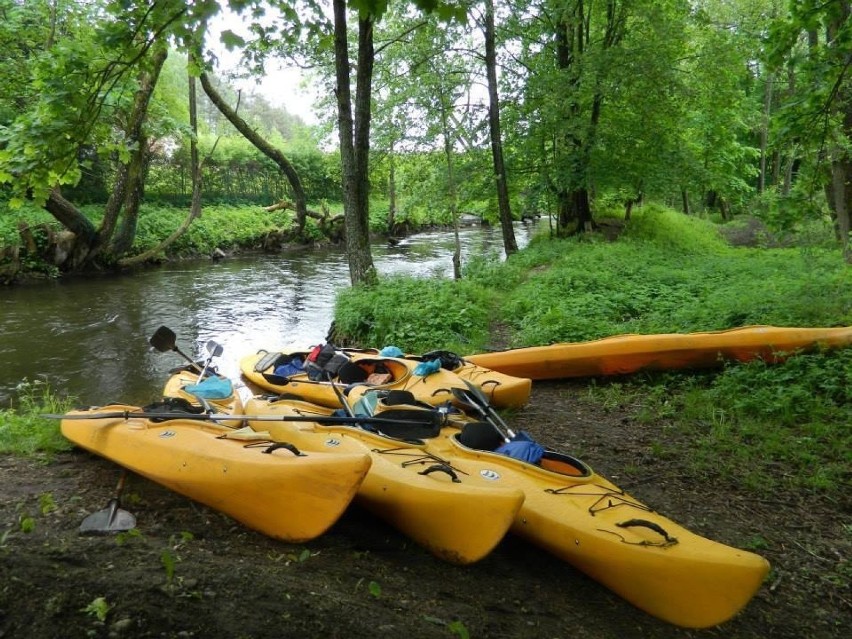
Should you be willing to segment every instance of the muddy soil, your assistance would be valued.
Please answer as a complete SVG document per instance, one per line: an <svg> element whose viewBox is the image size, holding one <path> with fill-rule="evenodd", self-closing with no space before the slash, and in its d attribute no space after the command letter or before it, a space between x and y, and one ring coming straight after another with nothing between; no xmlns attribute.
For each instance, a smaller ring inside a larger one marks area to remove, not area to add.
<svg viewBox="0 0 852 639"><path fill-rule="evenodd" d="M307 544L288 545L252 532L227 517L131 474L121 503L138 517L138 535L83 537L77 531L83 517L106 506L120 474L113 464L80 451L63 454L50 463L0 456L0 637L181 637L313 637L498 638L519 637L588 639L621 638L836 638L852 636L852 590L849 583L850 502L792 493L757 499L746 487L722 484L718 478L692 475L685 464L690 438L671 429L665 435L669 452L663 459L651 453L664 425L638 423L627 406L606 411L587 400L583 383L537 383L530 405L510 418L513 426L530 431L538 440L586 459L596 470L670 518L709 538L762 553L774 567L759 593L741 613L722 626L701 630L683 630L652 618L561 561L519 539L508 536L493 553L477 564L460 568L438 560L371 515L354 505L328 533Z"/></svg>

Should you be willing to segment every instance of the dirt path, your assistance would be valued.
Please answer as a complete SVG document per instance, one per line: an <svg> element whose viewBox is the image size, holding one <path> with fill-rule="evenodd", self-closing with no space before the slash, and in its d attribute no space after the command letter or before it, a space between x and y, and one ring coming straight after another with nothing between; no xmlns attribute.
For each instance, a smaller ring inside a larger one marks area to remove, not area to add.
<svg viewBox="0 0 852 639"><path fill-rule="evenodd" d="M720 627L698 631L681 630L654 619L553 557L511 536L476 566L457 567L439 561L364 511L354 507L325 535L305 545L286 545L247 530L232 520L133 475L129 480L123 504L137 515L140 537L79 537L77 529L84 515L105 507L118 477L116 466L82 452L64 454L51 464L0 456L0 637L348 637L430 637L655 638L836 638L852 636L852 611L848 560L852 543L848 503L784 494L760 501L743 489L716 484L712 478L690 476L676 454L656 459L650 445L661 425L642 425L621 409L607 412L585 401L583 384L539 383L530 405L511 420L546 443L576 454L626 490L693 531L731 545L756 549L774 566L766 583L742 614ZM110 608L103 623L87 608L101 596ZM687 449L688 438L670 434L671 450ZM33 532L23 533L19 522L29 516L34 524Z"/></svg>

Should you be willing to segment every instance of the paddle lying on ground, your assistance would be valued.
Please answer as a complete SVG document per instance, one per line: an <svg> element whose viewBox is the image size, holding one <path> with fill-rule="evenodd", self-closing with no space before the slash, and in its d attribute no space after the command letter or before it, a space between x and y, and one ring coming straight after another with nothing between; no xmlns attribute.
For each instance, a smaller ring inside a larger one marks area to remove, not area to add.
<svg viewBox="0 0 852 639"><path fill-rule="evenodd" d="M97 535L129 531L136 527L136 519L134 515L120 507L120 497L123 490L126 477L126 471L122 470L116 489L115 495L108 503L107 508L88 515L82 522L79 529L81 534Z"/></svg>
<svg viewBox="0 0 852 639"><path fill-rule="evenodd" d="M439 426L442 422L442 416L436 412L428 411L406 411L417 414L405 419L389 419L372 417L330 416L244 415L173 412L151 412L126 410L96 413L76 414L41 414L42 418L67 420L126 419L139 418L163 421L178 419L201 421L262 421L279 422L283 421L302 422L313 422L323 424L361 424L394 425L405 424Z"/></svg>

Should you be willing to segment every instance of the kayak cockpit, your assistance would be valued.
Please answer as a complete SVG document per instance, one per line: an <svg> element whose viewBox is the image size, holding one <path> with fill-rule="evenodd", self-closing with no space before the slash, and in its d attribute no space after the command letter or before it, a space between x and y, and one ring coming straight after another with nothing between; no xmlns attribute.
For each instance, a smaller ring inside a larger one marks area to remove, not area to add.
<svg viewBox="0 0 852 639"><path fill-rule="evenodd" d="M505 457L496 450L504 443L504 439L496 429L489 422L471 422L464 425L461 432L452 435L452 439L460 446L471 449L495 454ZM533 465L554 473L575 477L587 477L593 474L592 469L584 462L570 455L550 449L545 449L539 460Z"/></svg>

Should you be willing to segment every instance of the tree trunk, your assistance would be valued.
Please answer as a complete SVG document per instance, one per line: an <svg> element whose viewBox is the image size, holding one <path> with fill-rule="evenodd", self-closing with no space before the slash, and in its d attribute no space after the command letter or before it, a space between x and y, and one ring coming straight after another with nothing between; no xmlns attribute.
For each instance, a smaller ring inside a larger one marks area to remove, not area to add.
<svg viewBox="0 0 852 639"><path fill-rule="evenodd" d="M852 139L852 89L848 81L839 87L837 102L843 124L843 133L847 142L846 146L837 146L833 152L834 158L832 162L831 176L834 206L833 210L838 238L845 262L852 264L852 237L850 237L850 207L852 207L852 153L849 149L848 141ZM832 48L840 48L840 39L838 35L849 22L852 11L852 4L847 1L838 3L838 11L828 29L827 40ZM841 51L835 55L847 62L848 69L849 56Z"/></svg>
<svg viewBox="0 0 852 639"><path fill-rule="evenodd" d="M293 191L297 226L299 235L303 233L306 217L307 205L306 196L298 173L293 165L280 150L276 148L261 136L244 120L240 117L236 111L227 104L213 86L206 73L202 73L200 77L202 88L215 106L248 141L276 164L287 179Z"/></svg>
<svg viewBox="0 0 852 639"><path fill-rule="evenodd" d="M200 216L201 210L202 179L197 144L197 116L196 79L190 74L189 78L189 107L190 125L192 133L190 144L190 158L192 182L192 199L189 213L180 226L168 237L158 245L146 251L135 256L119 260L118 265L126 267L131 266L145 262L164 250L185 233L193 220Z"/></svg>
<svg viewBox="0 0 852 639"><path fill-rule="evenodd" d="M835 222L835 230L842 249L845 261L852 263L852 246L850 242L850 206L852 202L852 163L848 160L834 162L832 166L831 184L832 188L833 217Z"/></svg>
<svg viewBox="0 0 852 639"><path fill-rule="evenodd" d="M74 243L65 262L57 265L69 270L76 269L88 259L92 248L97 240L97 231L90 220L70 202L63 197L58 188L54 188L43 206L46 210L67 229L75 235Z"/></svg>
<svg viewBox="0 0 852 639"><path fill-rule="evenodd" d="M460 280L462 276L461 269L461 250L459 232L458 198L455 178L452 136L449 125L449 109L447 97L441 85L438 90L438 96L444 143L444 150L447 167L447 184L449 204L454 235L454 250L452 258L454 280Z"/></svg>
<svg viewBox="0 0 852 639"><path fill-rule="evenodd" d="M691 214L690 204L688 191L686 189L682 189L681 191L682 205L682 209L684 214L688 216Z"/></svg>
<svg viewBox="0 0 852 639"><path fill-rule="evenodd" d="M358 63L356 74L355 118L353 123L347 36L346 0L333 0L334 40L338 123L342 165L346 239L351 284L373 283L377 278L371 255L369 239L368 172L371 86L374 53L373 46L373 17L368 15L359 20Z"/></svg>
<svg viewBox="0 0 852 639"><path fill-rule="evenodd" d="M767 171L767 163L768 141L774 77L772 73L767 73L765 83L764 92L765 90L764 101L763 118L760 130L760 157L759 170L758 193L764 193L767 183L766 175Z"/></svg>
<svg viewBox="0 0 852 639"><path fill-rule="evenodd" d="M99 233L101 246L111 243L110 250L115 256L120 256L132 247L136 232L139 208L144 190L144 182L150 157L150 151L144 125L147 119L148 108L161 71L168 56L168 46L162 45L157 48L153 55L150 69L141 75L139 88L136 93L127 129L127 138L135 142L135 147L129 163L120 166L121 180L117 180L116 187L113 191ZM111 238L120 214L122 218L122 223L115 238Z"/></svg>
<svg viewBox="0 0 852 639"><path fill-rule="evenodd" d="M139 147L135 152L128 169L127 190L125 196L122 220L112 244L112 253L116 256L122 255L131 249L135 238L140 206L143 198L146 175L151 156L146 134L142 133L138 141Z"/></svg>
<svg viewBox="0 0 852 639"><path fill-rule="evenodd" d="M485 11L485 61L488 84L489 102L489 127L495 178L496 182L498 207L503 239L504 249L507 256L517 252L518 248L514 232L502 146L498 89L497 87L495 33L493 0L486 0Z"/></svg>
<svg viewBox="0 0 852 639"><path fill-rule="evenodd" d="M569 123L562 136L566 157L565 162L571 167L568 177L558 188L559 213L557 223L557 235L564 236L591 231L594 226L590 202L590 187L589 168L604 100L603 87L599 81L595 81L590 105L586 106L580 94L582 74L595 72L583 64L593 47L598 47L604 52L619 45L625 33L627 14L627 3L620 3L610 0L606 3L606 22L601 39L591 39L591 10L587 15L584 1L579 0L562 13L556 25L556 46L557 67L565 73L566 81L567 117L576 124Z"/></svg>
<svg viewBox="0 0 852 639"><path fill-rule="evenodd" d="M389 237L395 235L396 219L396 192L395 169L395 163L394 146L391 142L388 158L389 164L388 187L388 195L389 201L387 225Z"/></svg>

